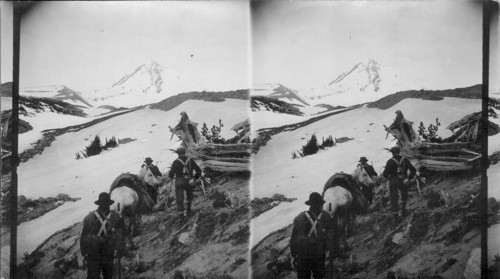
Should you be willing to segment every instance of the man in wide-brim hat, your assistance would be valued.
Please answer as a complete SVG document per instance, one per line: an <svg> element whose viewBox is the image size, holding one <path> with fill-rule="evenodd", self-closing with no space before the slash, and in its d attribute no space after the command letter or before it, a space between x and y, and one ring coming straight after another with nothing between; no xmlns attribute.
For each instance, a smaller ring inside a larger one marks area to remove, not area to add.
<svg viewBox="0 0 500 279"><path fill-rule="evenodd" d="M309 210L301 213L294 219L292 232L290 242L291 253L297 273L299 279L305 278L310 279L311 275L315 278L324 278L325 274L325 257L328 234L331 230L332 221L329 214L321 209L325 202L319 193L314 192L309 195L309 199L304 203L309 206Z"/></svg>
<svg viewBox="0 0 500 279"><path fill-rule="evenodd" d="M109 209L114 202L106 192L102 192L94 203L98 205L98 209L88 214L84 219L82 233L80 239L80 243L81 253L84 257L87 263L87 278L98 278L111 279L114 272L113 265L115 250L120 257L124 250L123 232L124 230L124 224L118 213Z"/></svg>
<svg viewBox="0 0 500 279"><path fill-rule="evenodd" d="M400 149L397 145L388 150L392 153L393 157L388 160L382 175L384 178L389 179L389 192L390 196L391 210L397 218L407 216L406 205L408 197L409 180L413 179L416 173L416 169L415 168L408 159L400 155ZM398 191L401 195L401 211L399 214L398 195Z"/></svg>
<svg viewBox="0 0 500 279"><path fill-rule="evenodd" d="M194 183L189 183L197 180L201 176L202 172L200 168L194 160L186 156L186 150L184 147L180 147L175 151L178 155L178 158L173 163L168 175L171 179L175 177L175 188L176 204L181 222L185 220L185 216L189 217L192 213L191 203L192 205ZM186 206L184 206L184 200L186 200Z"/></svg>
<svg viewBox="0 0 500 279"><path fill-rule="evenodd" d="M104 192L101 192L99 196L97 201L93 202L97 205L104 207L108 207L114 203L114 200L111 200L110 196L108 193Z"/></svg>

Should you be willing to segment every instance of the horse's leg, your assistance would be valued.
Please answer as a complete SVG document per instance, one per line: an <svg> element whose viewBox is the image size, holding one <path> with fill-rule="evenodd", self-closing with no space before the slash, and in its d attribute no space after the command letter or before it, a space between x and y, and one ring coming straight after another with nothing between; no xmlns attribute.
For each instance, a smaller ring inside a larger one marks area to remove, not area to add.
<svg viewBox="0 0 500 279"><path fill-rule="evenodd" d="M350 213L345 211L346 210L342 210L341 213L340 218L341 222L340 227L340 231L341 231L339 239L340 241L341 252L342 254L346 252L348 250L348 246L347 239L350 233Z"/></svg>
<svg viewBox="0 0 500 279"><path fill-rule="evenodd" d="M348 244L347 239L353 232L352 218L352 214L349 212L348 211L346 215L347 220L346 221L346 233L344 239L344 250L347 251L349 250L349 248Z"/></svg>
<svg viewBox="0 0 500 279"><path fill-rule="evenodd" d="M137 250L138 247L134 245L133 238L134 228L136 221L135 222L136 216L134 215L130 217L129 218L129 224L127 227L127 232L128 230L127 236L128 242L129 240L129 245L131 250Z"/></svg>
<svg viewBox="0 0 500 279"><path fill-rule="evenodd" d="M344 241L346 234L345 218L344 217L342 213L342 209L340 209L336 217L336 227L337 235L335 243L336 251L336 256L341 257L344 252L345 248L344 245Z"/></svg>

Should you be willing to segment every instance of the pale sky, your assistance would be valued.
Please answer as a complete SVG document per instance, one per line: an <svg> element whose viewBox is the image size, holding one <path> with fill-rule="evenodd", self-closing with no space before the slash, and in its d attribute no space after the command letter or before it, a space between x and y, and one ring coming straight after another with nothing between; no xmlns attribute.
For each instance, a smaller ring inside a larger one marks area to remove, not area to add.
<svg viewBox="0 0 500 279"><path fill-rule="evenodd" d="M494 93L500 94L500 30L499 26L500 22L500 15L498 1L496 1L496 6L491 15L490 34L490 53L489 92Z"/></svg>
<svg viewBox="0 0 500 279"><path fill-rule="evenodd" d="M207 90L224 90L249 87L247 64L249 17L249 4L244 2L192 2L188 1L176 2L134 2L99 2L46 2L36 7L23 18L21 25L21 60L20 87L61 84L79 91L107 88L140 65L154 60L164 67L168 75L181 76L187 83L199 86Z"/></svg>
<svg viewBox="0 0 500 279"><path fill-rule="evenodd" d="M0 4L0 69L0 83L3 83L12 81L12 71L13 41L13 11L11 2L1 1Z"/></svg>
<svg viewBox="0 0 500 279"><path fill-rule="evenodd" d="M321 87L360 61L371 58L430 89L454 88L481 83L482 8L477 1L373 2L347 1L333 2L313 1L308 3L283 1L269 3L223 2L50 2L39 5L22 20L21 87L60 84L82 91L108 87L141 64L153 60L164 66L170 75L181 76L189 83L202 85L208 90L220 90L249 87L249 61L252 61L254 83L279 82L296 89L307 87ZM1 1L1 83L12 81L12 3ZM500 90L500 80L494 76L499 62L498 12L492 30L490 88Z"/></svg>
<svg viewBox="0 0 500 279"><path fill-rule="evenodd" d="M319 1L303 2L284 2L252 3L253 60L253 75L255 83L278 82L294 89L324 86L359 62L371 58L383 65L391 67L402 75L429 89L444 89L469 86L481 83L482 61L482 6L480 2L450 1L385 1L355 2L350 1L326 2Z"/></svg>

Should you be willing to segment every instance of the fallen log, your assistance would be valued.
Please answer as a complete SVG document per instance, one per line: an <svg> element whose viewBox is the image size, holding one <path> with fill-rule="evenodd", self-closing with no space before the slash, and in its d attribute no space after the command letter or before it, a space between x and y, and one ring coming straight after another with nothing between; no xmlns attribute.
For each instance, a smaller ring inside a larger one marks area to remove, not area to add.
<svg viewBox="0 0 500 279"><path fill-rule="evenodd" d="M252 161L248 158L229 158L223 157L209 156L205 156L205 155L201 157L205 160L211 160L225 162L234 162L250 164L250 161Z"/></svg>
<svg viewBox="0 0 500 279"><path fill-rule="evenodd" d="M182 111L180 122L173 128L169 127L172 134L178 136L186 148L187 154L193 159L199 161L200 165L203 169L210 169L223 172L246 172L250 171L251 155L252 144L248 143L226 144L217 144L209 143L202 137L197 128L198 124L191 121L186 113ZM233 129L237 134L236 138L237 140L239 135L246 136L246 130L249 129L249 121L245 121L234 126Z"/></svg>
<svg viewBox="0 0 500 279"><path fill-rule="evenodd" d="M441 171L460 171L474 169L479 167L481 155L480 151L481 149L480 144L476 141L457 142L464 134L467 139L478 139L478 128L479 126L477 117L473 117L471 121L465 122L462 120L449 126L453 128L460 128L459 131L466 131L459 135L455 135L451 137L456 142L437 143L423 142L422 140L413 129L413 122L406 120L401 112L398 110L396 121L388 127L384 125L385 130L396 138L401 149L401 154L411 160L418 167L424 167L430 170ZM461 123L467 123L467 130Z"/></svg>

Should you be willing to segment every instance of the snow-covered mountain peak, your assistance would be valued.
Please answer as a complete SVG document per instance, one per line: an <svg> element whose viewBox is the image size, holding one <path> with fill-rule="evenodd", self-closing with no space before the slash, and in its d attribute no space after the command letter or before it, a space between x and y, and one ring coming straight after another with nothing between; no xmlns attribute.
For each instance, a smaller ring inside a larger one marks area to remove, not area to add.
<svg viewBox="0 0 500 279"><path fill-rule="evenodd" d="M139 66L131 73L124 76L117 82L112 85L112 88L118 86L122 85L128 82L133 83L135 79L139 79L144 78L150 80L150 85L154 85L156 88L156 92L158 93L162 90L161 86L163 82L162 75L163 71L163 67L155 61L150 61L146 63Z"/></svg>
<svg viewBox="0 0 500 279"><path fill-rule="evenodd" d="M106 89L92 91L88 93L89 96L92 100L100 105L111 105L117 107L131 107L143 105L160 101L169 97L169 95L165 89L165 68L155 61L150 61L140 65L128 74L125 75L110 87Z"/></svg>
<svg viewBox="0 0 500 279"><path fill-rule="evenodd" d="M309 91L301 92L304 97L312 104L326 104L336 106L340 105L347 106L374 101L386 96L400 91L425 89L416 82L402 76L395 70L387 66L383 65L372 59L366 59L354 65L353 67L339 75L325 86L317 89L313 89Z"/></svg>
<svg viewBox="0 0 500 279"><path fill-rule="evenodd" d="M342 82L346 78L353 74L367 74L369 84L373 84L375 92L381 88L379 87L380 81L380 71L381 67L386 67L381 65L376 61L372 59L368 59L368 60L360 62L355 65L348 71L343 73L331 82L330 81L329 86Z"/></svg>

